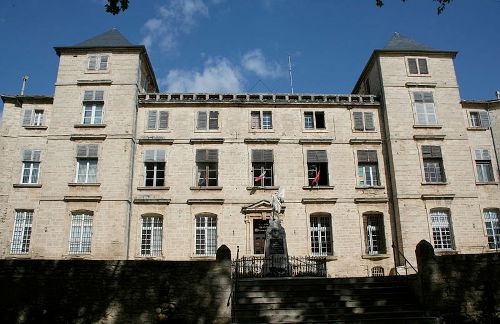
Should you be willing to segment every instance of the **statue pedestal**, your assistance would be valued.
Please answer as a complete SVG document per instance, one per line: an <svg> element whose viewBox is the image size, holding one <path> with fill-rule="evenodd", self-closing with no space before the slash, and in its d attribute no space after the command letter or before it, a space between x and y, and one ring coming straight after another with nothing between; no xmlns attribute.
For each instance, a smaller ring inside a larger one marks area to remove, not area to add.
<svg viewBox="0 0 500 324"><path fill-rule="evenodd" d="M268 227L266 231L265 252L265 261L263 265L263 272L265 276L289 276L289 266L287 248L285 229L281 225L281 221L277 219L271 219Z"/></svg>

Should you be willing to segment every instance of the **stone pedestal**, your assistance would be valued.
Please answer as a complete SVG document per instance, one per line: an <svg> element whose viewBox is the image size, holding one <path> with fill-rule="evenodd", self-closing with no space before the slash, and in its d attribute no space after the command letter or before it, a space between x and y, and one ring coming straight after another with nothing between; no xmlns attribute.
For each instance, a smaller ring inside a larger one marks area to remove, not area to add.
<svg viewBox="0 0 500 324"><path fill-rule="evenodd" d="M265 252L265 261L263 265L263 272L265 276L289 276L289 267L287 247L285 230L283 228L279 219L270 220L269 225L266 231Z"/></svg>

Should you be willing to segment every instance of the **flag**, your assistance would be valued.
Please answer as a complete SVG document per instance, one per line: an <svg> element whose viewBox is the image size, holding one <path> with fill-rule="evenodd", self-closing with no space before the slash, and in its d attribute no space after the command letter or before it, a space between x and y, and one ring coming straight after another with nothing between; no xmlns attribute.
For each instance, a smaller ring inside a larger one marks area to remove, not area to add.
<svg viewBox="0 0 500 324"><path fill-rule="evenodd" d="M263 180L266 173L266 171L265 171L259 176L254 178L254 182L259 182Z"/></svg>
<svg viewBox="0 0 500 324"><path fill-rule="evenodd" d="M313 179L311 183L311 185L316 185L314 184L318 185L320 177L320 170L317 170L316 175Z"/></svg>

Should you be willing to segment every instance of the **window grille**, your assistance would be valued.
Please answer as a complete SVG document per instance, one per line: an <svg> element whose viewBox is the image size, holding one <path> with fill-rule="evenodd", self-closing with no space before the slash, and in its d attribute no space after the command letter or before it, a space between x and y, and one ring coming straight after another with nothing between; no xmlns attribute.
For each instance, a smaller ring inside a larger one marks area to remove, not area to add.
<svg viewBox="0 0 500 324"><path fill-rule="evenodd" d="M91 251L92 222L92 215L81 213L83 214L73 214L72 216L70 237L69 250L69 254L89 254Z"/></svg>
<svg viewBox="0 0 500 324"><path fill-rule="evenodd" d="M371 276L373 277L377 277L384 276L384 268L379 266L378 266L371 268Z"/></svg>
<svg viewBox="0 0 500 324"><path fill-rule="evenodd" d="M333 255L332 239L331 218L332 217L324 215L326 216L311 216L310 219L311 246L311 251L312 255L319 256Z"/></svg>
<svg viewBox="0 0 500 324"><path fill-rule="evenodd" d="M16 211L13 233L12 237L10 253L13 254L28 254L31 240L32 227L33 215L33 211Z"/></svg>
<svg viewBox="0 0 500 324"><path fill-rule="evenodd" d="M448 211L431 211L432 230L433 234L434 248L438 250L453 250L453 240Z"/></svg>
<svg viewBox="0 0 500 324"><path fill-rule="evenodd" d="M217 245L217 220L215 216L196 216L196 230L195 247L195 251L196 255L211 256L216 255Z"/></svg>
<svg viewBox="0 0 500 324"><path fill-rule="evenodd" d="M141 242L141 256L162 256L162 217L158 216L143 216L142 219Z"/></svg>
<svg viewBox="0 0 500 324"><path fill-rule="evenodd" d="M378 214L374 215L367 215L365 224L366 228L366 241L367 253L370 255L375 255L382 254L386 252L385 241L385 233L383 219L383 215Z"/></svg>
<svg viewBox="0 0 500 324"><path fill-rule="evenodd" d="M500 223L498 214L498 210L485 210L484 212L485 224L487 233L488 241L488 245L489 249L493 249L496 250L500 249Z"/></svg>
<svg viewBox="0 0 500 324"><path fill-rule="evenodd" d="M422 152L424 172L425 181L428 183L442 183L446 182L446 178L443 163L441 149L439 146L422 146Z"/></svg>

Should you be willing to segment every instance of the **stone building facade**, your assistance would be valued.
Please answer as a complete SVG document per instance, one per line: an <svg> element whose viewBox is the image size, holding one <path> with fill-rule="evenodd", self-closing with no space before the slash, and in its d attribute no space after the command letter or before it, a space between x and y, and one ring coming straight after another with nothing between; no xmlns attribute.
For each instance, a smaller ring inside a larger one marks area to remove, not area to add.
<svg viewBox="0 0 500 324"><path fill-rule="evenodd" d="M3 95L4 111L0 137L0 257L46 259L111 259L202 260L214 258L217 247L224 244L241 256L263 254L263 234L271 213L270 195L282 187L285 191L285 205L280 218L286 231L289 255L326 256L329 276L357 276L389 274L404 254L414 264L414 248L422 238L432 242L440 253L490 252L500 248L498 168L498 101L461 101L453 64L456 52L434 50L396 33L384 49L374 51L351 94L272 94L160 93L145 47L131 44L115 29L74 46L54 48L60 59L54 96L27 96Z"/></svg>

